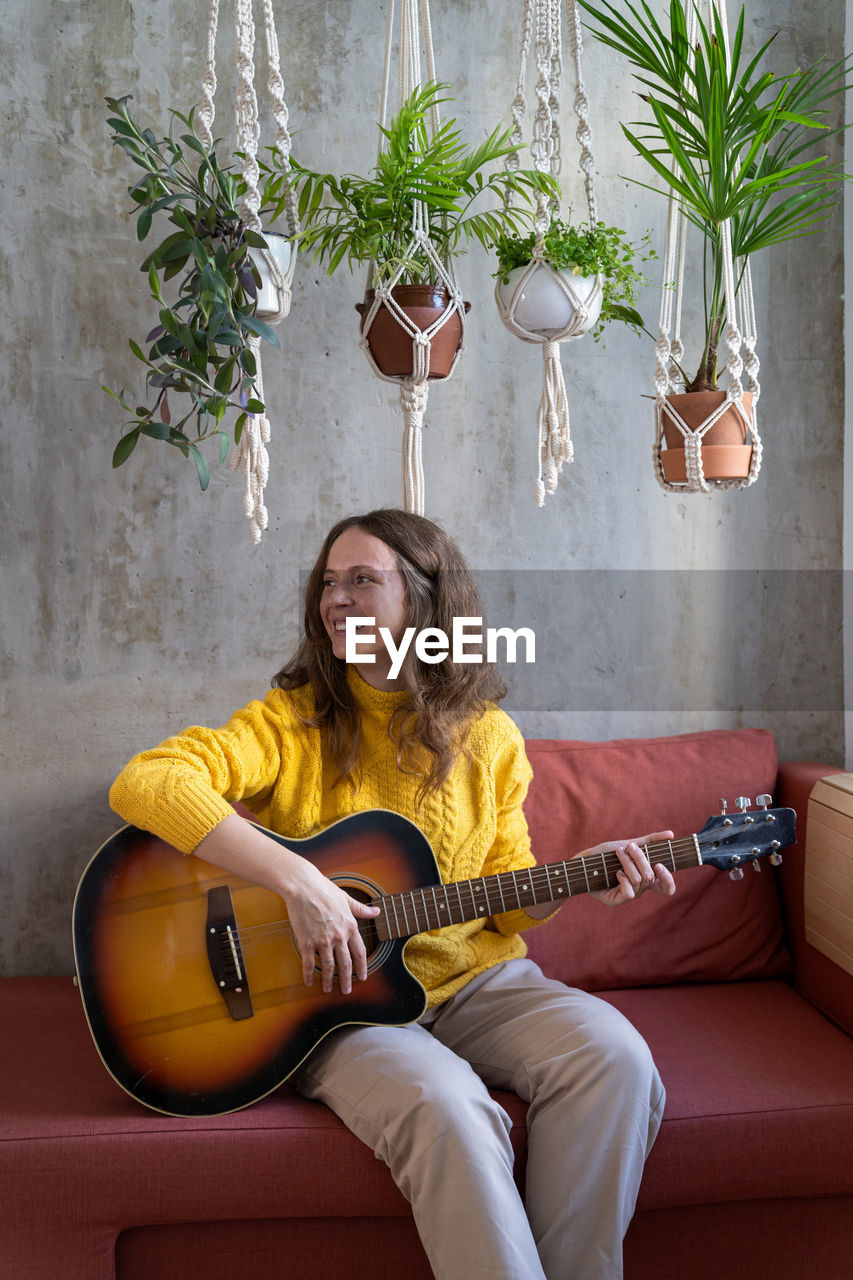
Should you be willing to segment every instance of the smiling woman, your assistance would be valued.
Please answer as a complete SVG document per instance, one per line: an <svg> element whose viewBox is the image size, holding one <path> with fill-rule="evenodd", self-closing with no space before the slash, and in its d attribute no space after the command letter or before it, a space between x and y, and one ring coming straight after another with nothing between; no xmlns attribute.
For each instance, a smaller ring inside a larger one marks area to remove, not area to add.
<svg viewBox="0 0 853 1280"><path fill-rule="evenodd" d="M410 644L393 670L387 645L348 665L345 640L357 617L372 617L401 653L408 632L452 634L454 620L480 618L474 579L454 542L430 520L391 509L348 518L331 529L307 582L303 641L263 701L251 702L219 730L195 727L132 760L112 787L111 802L126 820L250 885L270 890L289 930L288 957L309 988L319 973L321 1037L289 1074L299 1092L326 1103L387 1165L410 1200L425 1249L437 1280L465 1280L475 1274L583 1280L621 1274L621 1243L633 1210L644 1161L661 1121L664 1090L647 1048L634 1028L607 1003L548 979L527 957L522 933L555 911L553 898L521 907L501 893L441 928L422 920L406 945L404 963L422 994L421 1013L392 999L368 1011L359 1000L373 973L367 945L384 890L378 881L364 900L352 880L330 875L296 843L376 808L418 825L436 862L423 886L447 884L461 904L465 883L526 875L534 863L523 807L531 774L520 732L496 703L505 691L492 665L468 661L420 662ZM673 835L663 832L597 845L590 854L610 854L615 874L595 897L612 907L653 888L670 895L676 885L661 861L652 870L644 845ZM513 1082L529 1103L526 1202L516 1188L506 1115L487 1090ZM245 982L265 1000L282 987L282 965L273 958L270 991L248 957ZM345 1001L344 1022L328 1028L332 998ZM239 800L259 821L247 823L231 807Z"/></svg>

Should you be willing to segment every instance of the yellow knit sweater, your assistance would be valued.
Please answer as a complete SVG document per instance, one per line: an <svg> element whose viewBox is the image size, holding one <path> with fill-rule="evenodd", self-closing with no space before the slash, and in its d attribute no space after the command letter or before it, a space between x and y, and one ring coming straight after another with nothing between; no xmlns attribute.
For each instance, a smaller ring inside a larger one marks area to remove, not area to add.
<svg viewBox="0 0 853 1280"><path fill-rule="evenodd" d="M193 727L132 759L113 784L109 802L124 820L153 833L182 852L191 852L210 830L233 811L230 801L243 801L262 826L295 839L306 838L351 813L373 808L393 809L417 823L431 843L443 882L463 880L533 865L522 805L531 775L521 735L509 716L493 705L469 731L466 752L459 756L445 784L418 804L418 778L397 768L395 747L387 733L390 716L405 694L375 690L352 671L349 680L361 713L363 738L359 761L360 785L334 784L337 774L319 730L307 727L299 717L313 710L313 695L309 686L293 691L274 690L235 714L221 730ZM521 909L417 935L407 943L406 964L427 990L430 1006L443 1002L484 969L527 952L519 931L541 922Z"/></svg>

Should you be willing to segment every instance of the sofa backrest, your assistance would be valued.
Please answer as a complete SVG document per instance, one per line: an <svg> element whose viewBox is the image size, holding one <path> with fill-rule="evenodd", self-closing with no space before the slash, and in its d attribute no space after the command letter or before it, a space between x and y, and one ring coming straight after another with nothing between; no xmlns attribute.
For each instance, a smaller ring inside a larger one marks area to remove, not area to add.
<svg viewBox="0 0 853 1280"><path fill-rule="evenodd" d="M534 854L540 863L566 858L604 840L627 839L671 828L678 838L700 830L725 797L732 811L737 797L773 793L778 768L774 736L764 729L710 731L669 737L601 742L528 740L526 745L534 775L525 808ZM525 934L531 955L549 974L587 990L784 976L790 971L790 959L784 943L782 913L773 870L765 858L760 875L747 866L743 881L733 883L725 873L705 867L678 872L674 898L649 892L640 901L612 909L586 896L569 902L555 919Z"/></svg>

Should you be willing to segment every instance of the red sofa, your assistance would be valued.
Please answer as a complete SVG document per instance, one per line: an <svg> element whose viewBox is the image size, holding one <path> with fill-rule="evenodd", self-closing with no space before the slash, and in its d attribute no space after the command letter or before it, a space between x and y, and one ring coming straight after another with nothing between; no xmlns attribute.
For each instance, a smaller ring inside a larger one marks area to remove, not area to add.
<svg viewBox="0 0 853 1280"><path fill-rule="evenodd" d="M650 1044L669 1092L665 1119L650 1159L625 1248L626 1280L847 1280L853 1262L853 978L806 944L803 917L803 855L808 795L827 766L777 763L773 738L760 729L601 743L531 741L528 746L535 773L527 811L537 856L548 862L610 837L625 837L669 826L682 835L699 829L723 798L766 793L799 813L799 845L786 850L783 867L735 882L709 867L682 872L674 900L652 895L615 913L586 898L569 903L558 918L529 935L532 953L548 972L601 993L635 1023ZM407 1206L384 1167L322 1106L300 1099L286 1085L248 1110L212 1119L176 1119L146 1111L114 1085L96 1055L71 978L8 978L0 982L4 1097L0 1109L0 1275L11 1280L319 1280L344 1274L356 1280L419 1280L430 1276ZM517 1098L503 1097L514 1119L520 1177L524 1162L524 1107Z"/></svg>

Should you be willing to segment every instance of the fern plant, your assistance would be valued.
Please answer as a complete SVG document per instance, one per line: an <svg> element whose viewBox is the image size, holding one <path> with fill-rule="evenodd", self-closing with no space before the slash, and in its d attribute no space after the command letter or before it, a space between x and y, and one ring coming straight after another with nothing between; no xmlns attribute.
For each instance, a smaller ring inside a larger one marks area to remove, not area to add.
<svg viewBox="0 0 853 1280"><path fill-rule="evenodd" d="M299 218L303 228L298 243L326 265L330 275L344 262L350 267L373 262L377 281L398 277L401 284L435 284L435 268L429 257L410 242L418 202L428 211L430 241L440 260L451 259L475 240L488 249L505 229L521 230L531 222L533 201L541 193L552 199L560 194L554 181L546 174L522 168L484 173L488 166L518 151L521 144L511 142L511 130L496 127L479 146L468 150L452 117L430 133L429 118L434 109L451 99L443 95L449 86L432 81L414 90L382 133L386 144L368 175L319 173L294 163L293 168L299 187ZM524 204L519 209L509 206L509 196L518 196Z"/></svg>

